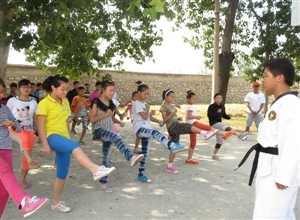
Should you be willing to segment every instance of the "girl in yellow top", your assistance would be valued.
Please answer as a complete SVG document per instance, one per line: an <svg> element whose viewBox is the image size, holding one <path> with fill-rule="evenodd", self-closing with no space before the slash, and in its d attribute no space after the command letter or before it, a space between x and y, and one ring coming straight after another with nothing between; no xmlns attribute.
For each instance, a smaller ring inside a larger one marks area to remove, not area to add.
<svg viewBox="0 0 300 220"><path fill-rule="evenodd" d="M67 120L70 113L69 103L65 97L68 89L68 78L57 75L48 77L43 83L43 88L48 92L48 96L41 101L38 105L36 114L37 116L37 124L39 136L42 142L43 148L43 152L49 156L54 150L56 153L56 161L57 165L56 174L56 178L54 184L54 190L51 209L63 212L68 212L72 209L66 206L64 202L61 201L61 196L67 174L69 167L71 154L81 165L92 172L94 180L97 180L107 175L116 168L108 168L94 164L86 155L82 150L79 143L70 139L70 128Z"/></svg>

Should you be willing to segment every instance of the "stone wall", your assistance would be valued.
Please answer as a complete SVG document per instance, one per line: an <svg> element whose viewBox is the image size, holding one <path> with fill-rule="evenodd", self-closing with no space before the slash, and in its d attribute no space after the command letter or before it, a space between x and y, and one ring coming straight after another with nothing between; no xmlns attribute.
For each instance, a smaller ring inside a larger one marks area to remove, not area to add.
<svg viewBox="0 0 300 220"><path fill-rule="evenodd" d="M197 94L197 103L210 103L211 97L211 76L207 75L196 75L174 74L138 73L140 72L123 72L119 71L103 70L103 74L107 73L111 74L116 84L116 89L119 93L119 101L123 102L131 98L132 92L136 90L137 86L136 81L139 80L148 85L150 89L150 95L147 101L151 104L158 104L162 103L162 94L163 90L170 88L176 93L176 101L179 103L186 103L186 91L191 90ZM8 86L12 82L17 82L21 79L26 78L35 83L41 82L50 75L48 73L34 66L22 65L13 65L9 64L7 70L6 85ZM250 83L244 81L242 77L232 77L229 82L227 97L227 103L242 103L246 94L252 90ZM91 91L93 91L97 78L85 75L82 75L78 81L83 85L88 82L91 86ZM55 74L55 69L51 67L51 74ZM70 80L70 90L72 87L72 82L75 80Z"/></svg>

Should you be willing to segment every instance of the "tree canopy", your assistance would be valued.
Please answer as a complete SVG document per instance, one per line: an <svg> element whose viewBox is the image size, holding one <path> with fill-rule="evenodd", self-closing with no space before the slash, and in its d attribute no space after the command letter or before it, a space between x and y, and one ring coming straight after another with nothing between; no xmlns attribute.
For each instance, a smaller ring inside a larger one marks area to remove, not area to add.
<svg viewBox="0 0 300 220"><path fill-rule="evenodd" d="M154 21L163 14L170 17L172 13L168 8L166 3L160 0L38 0L19 1L13 0L0 0L0 46L2 50L0 54L1 63L5 65L4 48L11 44L14 49L19 50L25 49L25 53L29 62L35 63L38 67L47 68L47 65L55 65L58 72L68 76L77 77L83 73L92 74L103 68L112 67L121 68L122 64L122 59L127 57L132 58L138 63L144 62L146 58L152 58L151 45L160 45L162 41L160 30L157 29Z"/></svg>

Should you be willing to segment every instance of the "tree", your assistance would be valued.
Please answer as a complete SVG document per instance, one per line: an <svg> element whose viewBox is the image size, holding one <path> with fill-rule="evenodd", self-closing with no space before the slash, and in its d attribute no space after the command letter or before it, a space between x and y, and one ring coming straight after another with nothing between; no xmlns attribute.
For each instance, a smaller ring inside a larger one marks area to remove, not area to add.
<svg viewBox="0 0 300 220"><path fill-rule="evenodd" d="M105 67L112 67L121 68L122 64L122 58L128 57L132 58L138 63L144 62L146 58L152 58L151 45L161 45L162 38L154 23L161 15L168 16L172 15L166 4L160 0L37 0L20 1L14 0L0 0L0 77L5 78L8 53L10 44L16 50L25 49L25 53L29 62L33 62L39 67L47 69L47 65L55 65L58 72L67 76L77 77L84 73L91 75Z"/></svg>
<svg viewBox="0 0 300 220"><path fill-rule="evenodd" d="M221 51L219 55L219 90L226 99L228 83L230 75L234 72L244 73L245 79L250 82L262 78L262 64L268 59L273 57L284 56L290 58L294 63L297 69L300 67L299 62L300 52L299 27L290 27L291 9L291 1L271 0L242 1L236 0L221 0L220 27L220 32L222 36L220 43ZM171 0L170 5L174 8L176 17L176 28L186 26L195 32L194 36L185 38L185 41L189 43L196 49L204 48L204 55L207 59L205 64L208 68L212 68L213 37L213 33L214 2L209 0L195 0L191 1L177 0Z"/></svg>

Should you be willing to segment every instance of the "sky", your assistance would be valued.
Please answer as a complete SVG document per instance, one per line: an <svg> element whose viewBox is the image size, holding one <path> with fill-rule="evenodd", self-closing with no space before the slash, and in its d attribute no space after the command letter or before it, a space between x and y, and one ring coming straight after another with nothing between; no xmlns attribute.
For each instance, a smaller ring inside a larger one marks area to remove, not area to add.
<svg viewBox="0 0 300 220"><path fill-rule="evenodd" d="M171 32L172 24L164 19L160 19L157 23L157 26L163 30L163 42L161 46L152 46L153 53L153 57L155 60L154 64L151 59L148 61L141 65L136 64L133 60L125 58L123 68L126 71L142 72L165 73L197 74L199 74L204 65L204 60L203 51L194 49L187 43L183 43L183 36L189 37L192 33L187 29L183 29L179 31ZM13 64L28 64L32 65L34 64L26 62L24 54L11 49L9 54L8 63Z"/></svg>

